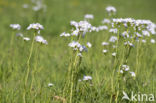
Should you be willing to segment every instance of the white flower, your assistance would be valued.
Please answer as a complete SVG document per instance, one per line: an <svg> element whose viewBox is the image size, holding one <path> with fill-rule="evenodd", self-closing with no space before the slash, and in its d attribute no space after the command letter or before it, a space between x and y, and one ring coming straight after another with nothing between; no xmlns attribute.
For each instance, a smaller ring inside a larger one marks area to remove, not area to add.
<svg viewBox="0 0 156 103"><path fill-rule="evenodd" d="M79 29L74 30L71 34L71 35L78 36L79 34Z"/></svg>
<svg viewBox="0 0 156 103"><path fill-rule="evenodd" d="M23 37L23 34L21 33L17 33L16 36L19 37Z"/></svg>
<svg viewBox="0 0 156 103"><path fill-rule="evenodd" d="M90 76L84 76L83 79L84 81L91 80L92 80L92 77Z"/></svg>
<svg viewBox="0 0 156 103"><path fill-rule="evenodd" d="M80 21L78 24L78 25L80 29L80 31L86 32L92 27L90 23L86 21Z"/></svg>
<svg viewBox="0 0 156 103"><path fill-rule="evenodd" d="M114 42L118 40L119 39L115 36L111 36L109 40L110 42Z"/></svg>
<svg viewBox="0 0 156 103"><path fill-rule="evenodd" d="M48 45L47 44L49 43L41 36L36 36L35 39L35 41L40 43Z"/></svg>
<svg viewBox="0 0 156 103"><path fill-rule="evenodd" d="M124 43L124 45L135 46L130 42L128 41Z"/></svg>
<svg viewBox="0 0 156 103"><path fill-rule="evenodd" d="M66 37L69 37L70 35L71 34L67 33L64 32L60 34L61 38L62 36Z"/></svg>
<svg viewBox="0 0 156 103"><path fill-rule="evenodd" d="M92 46L93 45L89 42L87 42L87 45L90 49Z"/></svg>
<svg viewBox="0 0 156 103"><path fill-rule="evenodd" d="M109 14L110 16L110 13L116 13L116 8L112 6L108 6L107 5L106 10Z"/></svg>
<svg viewBox="0 0 156 103"><path fill-rule="evenodd" d="M142 37L142 35L140 33L136 32L136 36L138 37Z"/></svg>
<svg viewBox="0 0 156 103"><path fill-rule="evenodd" d="M119 70L121 71L119 72L123 74L123 70Z"/></svg>
<svg viewBox="0 0 156 103"><path fill-rule="evenodd" d="M124 31L122 34L123 37L129 38L130 37L128 33L126 32L128 31Z"/></svg>
<svg viewBox="0 0 156 103"><path fill-rule="evenodd" d="M137 75L133 72L130 72L131 76L134 77Z"/></svg>
<svg viewBox="0 0 156 103"><path fill-rule="evenodd" d="M23 8L26 8L24 9L29 8L29 5L27 4L23 4Z"/></svg>
<svg viewBox="0 0 156 103"><path fill-rule="evenodd" d="M21 28L22 27L18 24L10 24L10 27L15 30L20 30Z"/></svg>
<svg viewBox="0 0 156 103"><path fill-rule="evenodd" d="M86 19L94 19L94 15L90 14L87 14L83 17Z"/></svg>
<svg viewBox="0 0 156 103"><path fill-rule="evenodd" d="M150 36L150 33L147 31L143 30L142 33L144 36Z"/></svg>
<svg viewBox="0 0 156 103"><path fill-rule="evenodd" d="M50 83L49 82L48 87L51 87L55 84Z"/></svg>
<svg viewBox="0 0 156 103"><path fill-rule="evenodd" d="M118 33L118 29L114 28L116 29L110 29L109 32L116 34Z"/></svg>
<svg viewBox="0 0 156 103"><path fill-rule="evenodd" d="M129 71L129 66L127 65L122 65L122 69L126 71Z"/></svg>
<svg viewBox="0 0 156 103"><path fill-rule="evenodd" d="M78 22L74 21L70 21L70 25L72 26L76 26L74 27L78 28Z"/></svg>
<svg viewBox="0 0 156 103"><path fill-rule="evenodd" d="M102 26L97 27L98 30L107 30L108 28L108 27L104 25Z"/></svg>
<svg viewBox="0 0 156 103"><path fill-rule="evenodd" d="M81 45L80 43L73 41L72 42L68 44L68 46L73 48L78 47L82 46Z"/></svg>
<svg viewBox="0 0 156 103"><path fill-rule="evenodd" d="M83 57L82 54L83 53L78 53L77 56L82 57Z"/></svg>
<svg viewBox="0 0 156 103"><path fill-rule="evenodd" d="M151 39L151 43L155 44L155 40L153 39Z"/></svg>
<svg viewBox="0 0 156 103"><path fill-rule="evenodd" d="M24 42L25 41L29 41L31 39L27 37L23 37Z"/></svg>
<svg viewBox="0 0 156 103"><path fill-rule="evenodd" d="M111 56L114 56L115 58L116 54L115 52L111 54L113 55Z"/></svg>
<svg viewBox="0 0 156 103"><path fill-rule="evenodd" d="M33 29L37 30L41 30L45 28L40 24L38 23L32 23L34 24L30 24L27 28L27 30Z"/></svg>
<svg viewBox="0 0 156 103"><path fill-rule="evenodd" d="M111 22L110 19L106 19L106 17L102 22L104 25L105 23L108 24Z"/></svg>
<svg viewBox="0 0 156 103"><path fill-rule="evenodd" d="M109 51L105 49L101 52L106 53Z"/></svg>
<svg viewBox="0 0 156 103"><path fill-rule="evenodd" d="M146 39L145 41L143 38L142 43L146 43Z"/></svg>
<svg viewBox="0 0 156 103"><path fill-rule="evenodd" d="M102 42L102 46L106 46L110 44L107 42Z"/></svg>

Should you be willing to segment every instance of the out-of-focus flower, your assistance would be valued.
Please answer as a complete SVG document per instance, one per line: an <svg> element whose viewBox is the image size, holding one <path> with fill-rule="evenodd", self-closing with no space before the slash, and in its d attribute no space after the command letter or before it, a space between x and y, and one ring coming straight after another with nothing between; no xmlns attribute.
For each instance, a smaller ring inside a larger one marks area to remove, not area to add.
<svg viewBox="0 0 156 103"><path fill-rule="evenodd" d="M113 55L111 56L114 56L115 58L116 54L115 52L111 54Z"/></svg>
<svg viewBox="0 0 156 103"><path fill-rule="evenodd" d="M64 32L60 34L61 37L65 36L63 37L69 37L70 35L71 34L67 33Z"/></svg>
<svg viewBox="0 0 156 103"><path fill-rule="evenodd" d="M55 84L50 83L49 82L48 87L51 87Z"/></svg>
<svg viewBox="0 0 156 103"><path fill-rule="evenodd" d="M146 43L146 39L145 41L143 38L142 43Z"/></svg>
<svg viewBox="0 0 156 103"><path fill-rule="evenodd" d="M109 40L111 42L115 42L119 39L115 36L111 36Z"/></svg>
<svg viewBox="0 0 156 103"><path fill-rule="evenodd" d="M48 44L47 40L46 40L41 36L36 36L35 39L35 41L40 43L43 44L47 45Z"/></svg>
<svg viewBox="0 0 156 103"><path fill-rule="evenodd" d="M147 31L143 30L142 33L144 36L150 36L150 33Z"/></svg>
<svg viewBox="0 0 156 103"><path fill-rule="evenodd" d="M136 77L136 74L134 72L130 72L130 73L132 77Z"/></svg>
<svg viewBox="0 0 156 103"><path fill-rule="evenodd" d="M128 45L132 47L135 46L130 42L128 41L124 43L124 45Z"/></svg>
<svg viewBox="0 0 156 103"><path fill-rule="evenodd" d="M109 32L116 34L118 33L118 29L114 28L116 29L110 29Z"/></svg>
<svg viewBox="0 0 156 103"><path fill-rule="evenodd" d="M21 33L17 33L16 36L19 37L23 37L23 34Z"/></svg>
<svg viewBox="0 0 156 103"><path fill-rule="evenodd" d="M90 76L84 76L83 79L85 81L92 80L92 77Z"/></svg>
<svg viewBox="0 0 156 103"><path fill-rule="evenodd" d="M94 15L90 14L87 14L83 17L86 19L94 19Z"/></svg>
<svg viewBox="0 0 156 103"><path fill-rule="evenodd" d="M109 14L110 15L116 13L116 11L117 11L115 7L111 6L107 6L106 9L106 10Z"/></svg>
<svg viewBox="0 0 156 103"><path fill-rule="evenodd" d="M21 28L22 27L18 24L10 24L10 27L15 30L20 30Z"/></svg>
<svg viewBox="0 0 156 103"><path fill-rule="evenodd" d="M151 39L151 43L155 44L155 40L153 39Z"/></svg>
<svg viewBox="0 0 156 103"><path fill-rule="evenodd" d="M29 8L29 5L27 4L23 4L23 6L22 7L26 9L27 8Z"/></svg>
<svg viewBox="0 0 156 103"><path fill-rule="evenodd" d="M102 51L104 54L108 52L109 51L105 49Z"/></svg>
<svg viewBox="0 0 156 103"><path fill-rule="evenodd" d="M87 42L87 45L90 49L92 46L93 45L89 42Z"/></svg>
<svg viewBox="0 0 156 103"><path fill-rule="evenodd" d="M30 24L27 28L27 30L33 29L36 30L41 30L45 28L40 24L38 23L32 23L34 24Z"/></svg>
<svg viewBox="0 0 156 103"><path fill-rule="evenodd" d="M106 19L106 17L102 22L103 24L107 24L111 23L110 19Z"/></svg>
<svg viewBox="0 0 156 103"><path fill-rule="evenodd" d="M102 42L102 46L106 46L110 44L107 42Z"/></svg>
<svg viewBox="0 0 156 103"><path fill-rule="evenodd" d="M24 42L25 41L29 41L31 39L27 37L23 37Z"/></svg>

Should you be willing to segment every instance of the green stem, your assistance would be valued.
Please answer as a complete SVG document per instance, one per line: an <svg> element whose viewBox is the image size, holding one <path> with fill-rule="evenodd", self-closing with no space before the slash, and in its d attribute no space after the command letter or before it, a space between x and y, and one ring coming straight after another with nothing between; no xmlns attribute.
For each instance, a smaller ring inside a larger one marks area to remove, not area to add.
<svg viewBox="0 0 156 103"><path fill-rule="evenodd" d="M24 103L26 103L26 99L25 101L26 98L25 96L26 94L26 88L29 75L30 69L30 60L32 56L34 45L34 43L35 39L34 41L35 37L36 34L34 32L34 34L31 46L30 51L30 52L27 62L27 70L25 78L25 82L24 87L25 89L23 97L24 101Z"/></svg>

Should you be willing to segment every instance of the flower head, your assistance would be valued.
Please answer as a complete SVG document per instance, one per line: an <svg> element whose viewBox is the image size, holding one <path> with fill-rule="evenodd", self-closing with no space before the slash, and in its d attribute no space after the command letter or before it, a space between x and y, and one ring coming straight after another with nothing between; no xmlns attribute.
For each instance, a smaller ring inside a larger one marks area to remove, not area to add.
<svg viewBox="0 0 156 103"><path fill-rule="evenodd" d="M15 30L20 30L21 28L22 27L18 24L10 24L10 27Z"/></svg>

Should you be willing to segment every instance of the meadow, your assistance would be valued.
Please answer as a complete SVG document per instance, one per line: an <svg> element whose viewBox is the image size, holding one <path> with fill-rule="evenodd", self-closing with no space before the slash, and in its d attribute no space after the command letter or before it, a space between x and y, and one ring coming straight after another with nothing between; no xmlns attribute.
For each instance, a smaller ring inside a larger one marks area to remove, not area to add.
<svg viewBox="0 0 156 103"><path fill-rule="evenodd" d="M155 103L156 99L156 30L156 0L0 0L0 103L139 103ZM130 98L132 92L137 95L134 100ZM122 97L126 93L129 97L129 99ZM142 94L147 94L142 98Z"/></svg>

